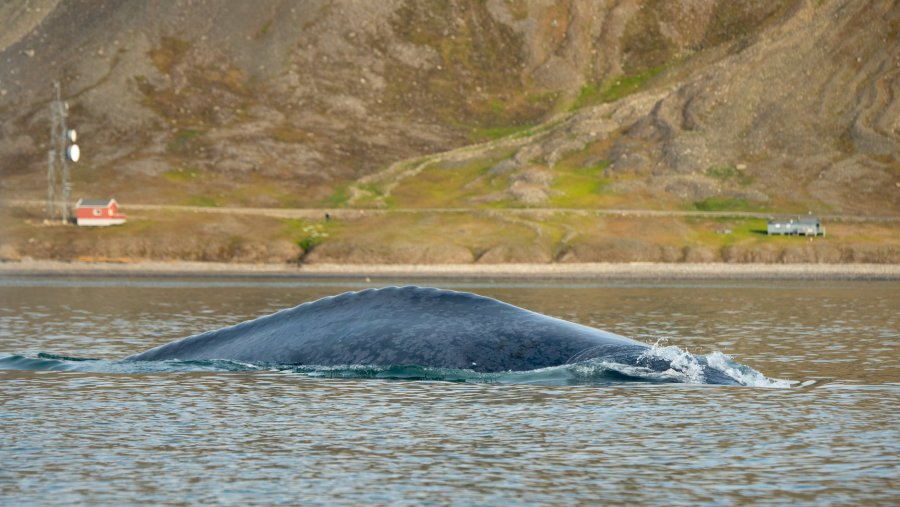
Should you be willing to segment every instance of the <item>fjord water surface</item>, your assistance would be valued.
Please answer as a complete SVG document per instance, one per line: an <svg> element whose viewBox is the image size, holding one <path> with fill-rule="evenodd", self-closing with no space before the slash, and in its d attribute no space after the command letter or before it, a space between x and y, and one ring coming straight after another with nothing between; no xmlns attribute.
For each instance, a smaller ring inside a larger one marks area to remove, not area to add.
<svg viewBox="0 0 900 507"><path fill-rule="evenodd" d="M116 369L120 358L187 335L232 324L366 284L352 281L307 283L284 279L165 279L0 277L0 496L17 504L228 503L299 504L579 504L639 503L662 504L897 504L900 500L900 362L900 284L893 282L723 282L699 284L496 284L470 281L439 285L489 296L526 308L653 343L660 339L698 355L720 351L772 378L790 381L790 389L624 382L592 386L542 374L509 382L468 378L461 382L345 378L302 371L198 365L173 371ZM64 357L95 358L102 367L83 368Z"/></svg>

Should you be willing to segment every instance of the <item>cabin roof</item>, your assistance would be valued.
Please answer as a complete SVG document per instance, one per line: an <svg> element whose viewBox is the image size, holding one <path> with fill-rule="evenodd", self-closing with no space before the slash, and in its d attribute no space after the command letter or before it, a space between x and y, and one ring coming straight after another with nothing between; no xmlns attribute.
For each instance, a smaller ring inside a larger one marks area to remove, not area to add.
<svg viewBox="0 0 900 507"><path fill-rule="evenodd" d="M81 199L75 204L79 207L108 207L116 200L112 198L107 199Z"/></svg>
<svg viewBox="0 0 900 507"><path fill-rule="evenodd" d="M798 217L785 217L775 218L769 219L769 223L794 223L806 225L813 225L820 224L820 220L818 217L806 216L802 216Z"/></svg>

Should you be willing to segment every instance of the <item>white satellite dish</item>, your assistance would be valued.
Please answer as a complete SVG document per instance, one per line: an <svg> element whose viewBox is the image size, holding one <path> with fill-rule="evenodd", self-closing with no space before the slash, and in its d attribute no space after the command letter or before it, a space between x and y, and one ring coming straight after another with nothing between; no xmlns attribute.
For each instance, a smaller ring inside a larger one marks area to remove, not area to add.
<svg viewBox="0 0 900 507"><path fill-rule="evenodd" d="M73 143L75 143L77 139L77 134L76 130L70 128L67 132L67 136L69 141Z"/></svg>
<svg viewBox="0 0 900 507"><path fill-rule="evenodd" d="M69 159L73 162L78 162L80 155L80 149L77 144L73 144L67 147L66 153Z"/></svg>

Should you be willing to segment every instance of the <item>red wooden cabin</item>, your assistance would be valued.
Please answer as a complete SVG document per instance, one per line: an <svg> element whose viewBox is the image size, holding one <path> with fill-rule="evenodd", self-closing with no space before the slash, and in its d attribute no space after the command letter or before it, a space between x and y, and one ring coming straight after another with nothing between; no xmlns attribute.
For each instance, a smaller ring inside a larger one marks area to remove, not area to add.
<svg viewBox="0 0 900 507"><path fill-rule="evenodd" d="M99 199L80 199L76 204L76 223L80 226L105 226L123 224L126 220L126 216L119 213L119 206L115 199L110 198L105 200Z"/></svg>

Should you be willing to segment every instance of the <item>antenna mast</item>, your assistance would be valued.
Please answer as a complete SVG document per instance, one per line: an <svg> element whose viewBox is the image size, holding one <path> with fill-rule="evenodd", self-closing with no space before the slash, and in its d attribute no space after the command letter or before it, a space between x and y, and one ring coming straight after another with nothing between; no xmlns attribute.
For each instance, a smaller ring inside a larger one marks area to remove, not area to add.
<svg viewBox="0 0 900 507"><path fill-rule="evenodd" d="M66 121L68 110L68 103L62 100L59 81L54 81L55 100L51 101L51 128L50 145L48 155L48 188L47 219L51 222L57 218L64 224L68 224L71 220L71 185L69 165L68 161L77 162L80 157L80 150L76 143L77 133L67 128Z"/></svg>

